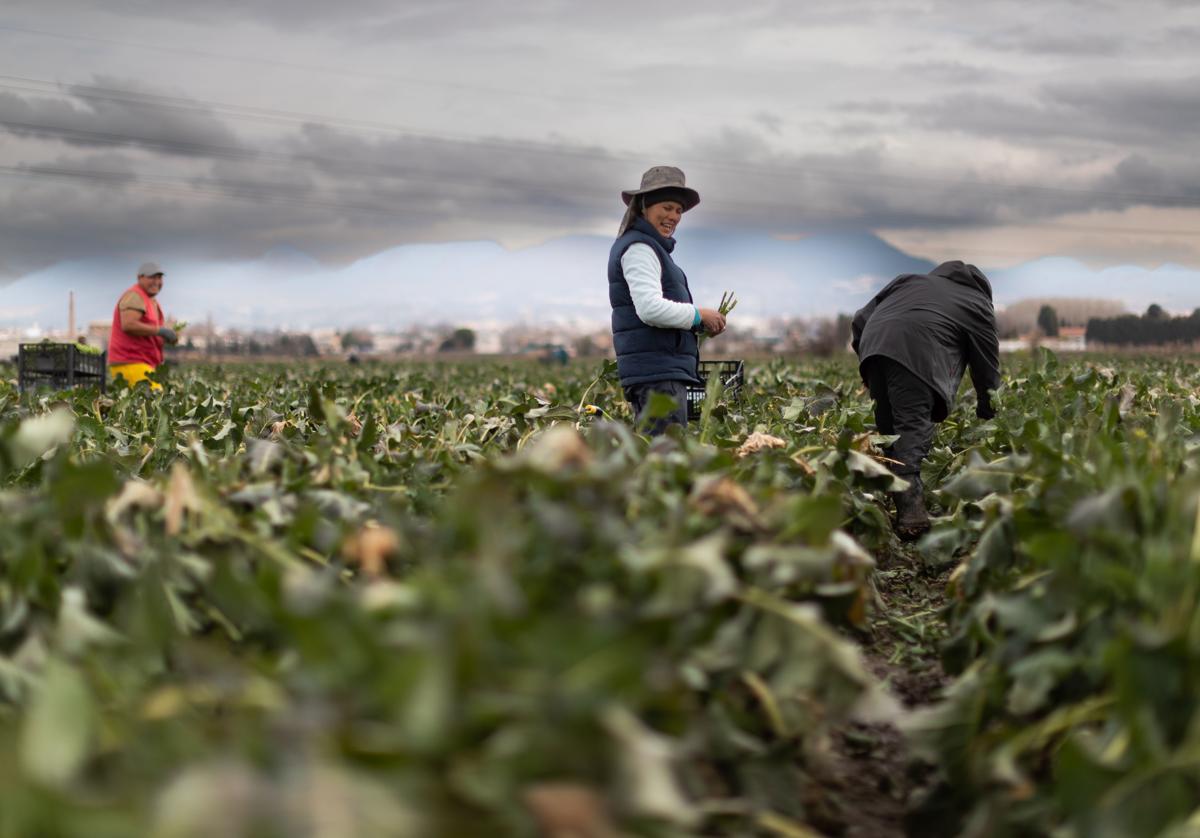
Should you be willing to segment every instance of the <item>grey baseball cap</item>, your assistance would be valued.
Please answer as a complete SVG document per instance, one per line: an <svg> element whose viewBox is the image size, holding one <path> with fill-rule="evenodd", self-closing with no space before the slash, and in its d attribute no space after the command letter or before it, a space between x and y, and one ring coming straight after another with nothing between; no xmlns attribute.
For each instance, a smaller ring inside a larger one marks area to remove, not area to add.
<svg viewBox="0 0 1200 838"><path fill-rule="evenodd" d="M156 262L149 261L142 264L138 269L138 276L144 276L151 277L157 275L163 275L164 273L161 268Z"/></svg>

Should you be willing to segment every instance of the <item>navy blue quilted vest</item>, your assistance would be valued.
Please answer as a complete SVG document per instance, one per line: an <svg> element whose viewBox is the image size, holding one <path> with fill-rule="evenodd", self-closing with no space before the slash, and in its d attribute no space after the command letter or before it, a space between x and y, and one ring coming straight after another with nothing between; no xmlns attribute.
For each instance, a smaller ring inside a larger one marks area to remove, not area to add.
<svg viewBox="0 0 1200 838"><path fill-rule="evenodd" d="M676 240L661 236L645 219L639 217L614 243L611 249L608 266L609 295L612 308L612 331L621 385L626 386L664 380L678 380L697 384L698 344L696 335L689 330L651 327L637 316L628 285L623 275L621 259L628 247L639 242L649 245L658 256L662 267L662 292L665 299L689 304L693 302L684 272L675 265L670 255Z"/></svg>

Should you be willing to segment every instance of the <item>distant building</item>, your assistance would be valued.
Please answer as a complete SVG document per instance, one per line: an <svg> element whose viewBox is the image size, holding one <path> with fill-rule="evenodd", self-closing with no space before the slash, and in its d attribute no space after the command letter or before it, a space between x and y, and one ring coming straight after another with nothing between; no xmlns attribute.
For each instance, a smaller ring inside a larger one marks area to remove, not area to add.
<svg viewBox="0 0 1200 838"><path fill-rule="evenodd" d="M1056 351L1084 351L1086 347L1086 327L1080 326L1064 326L1059 328L1059 334L1056 340L1052 341L1056 346Z"/></svg>
<svg viewBox="0 0 1200 838"><path fill-rule="evenodd" d="M89 345L98 347L106 352L111 334L112 320L93 320L88 323L84 334Z"/></svg>
<svg viewBox="0 0 1200 838"><path fill-rule="evenodd" d="M1001 353L1027 351L1035 347L1040 347L1055 352L1082 352L1087 350L1086 327L1078 326L1061 326L1057 337L1052 338L1046 337L1038 331L1030 332L1018 338L1005 339L998 342Z"/></svg>

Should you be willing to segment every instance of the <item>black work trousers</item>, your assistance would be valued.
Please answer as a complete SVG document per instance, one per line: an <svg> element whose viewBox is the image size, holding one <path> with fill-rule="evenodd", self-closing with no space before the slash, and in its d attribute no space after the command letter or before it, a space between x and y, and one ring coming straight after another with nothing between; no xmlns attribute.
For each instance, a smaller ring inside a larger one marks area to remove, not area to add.
<svg viewBox="0 0 1200 838"><path fill-rule="evenodd" d="M635 424L652 436L662 435L672 423L686 427L688 419L687 396L687 386L685 382L674 380L665 380L625 386L624 391L625 395L631 406L635 417ZM652 419L645 416L651 396L655 392L663 394L675 400L676 408L672 413L664 417Z"/></svg>
<svg viewBox="0 0 1200 838"><path fill-rule="evenodd" d="M922 461L927 455L932 442L935 428L933 420L934 408L938 398L931 387L898 362L884 357L874 357L868 361L866 375L869 392L875 403L875 422L879 433L889 435L897 434L900 438L885 450L886 456L899 462L888 464L897 476L919 476Z"/></svg>

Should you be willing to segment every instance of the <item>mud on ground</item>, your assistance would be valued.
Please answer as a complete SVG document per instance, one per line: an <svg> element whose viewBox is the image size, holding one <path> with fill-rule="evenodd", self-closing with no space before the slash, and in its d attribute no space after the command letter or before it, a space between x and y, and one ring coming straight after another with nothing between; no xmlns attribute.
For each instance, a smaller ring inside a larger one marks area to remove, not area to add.
<svg viewBox="0 0 1200 838"><path fill-rule="evenodd" d="M932 781L932 769L911 760L906 741L896 726L885 724L850 724L833 731L823 764L811 766L813 782L803 790L803 803L810 825L826 835L847 838L894 838L929 833L906 830L905 820L913 799ZM927 571L914 551L906 549L880 557L876 577L879 599L869 631L855 638L860 643L868 669L889 687L894 696L910 709L937 701L947 680L936 651L944 632L940 615L948 572Z"/></svg>

